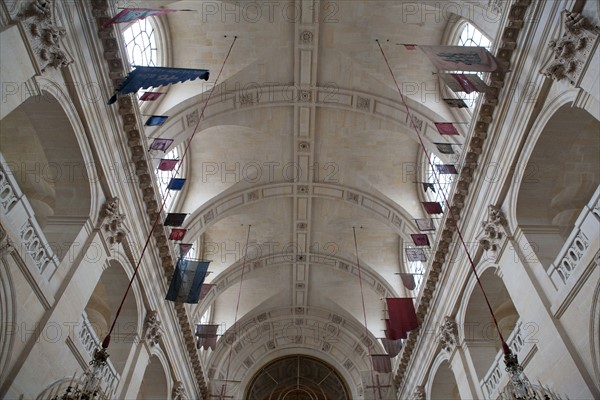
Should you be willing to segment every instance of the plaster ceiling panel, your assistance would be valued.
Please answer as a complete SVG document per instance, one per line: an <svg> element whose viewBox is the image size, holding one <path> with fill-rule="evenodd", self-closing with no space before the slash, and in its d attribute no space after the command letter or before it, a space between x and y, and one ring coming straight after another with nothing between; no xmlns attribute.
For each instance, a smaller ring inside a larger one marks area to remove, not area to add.
<svg viewBox="0 0 600 400"><path fill-rule="evenodd" d="M394 128L391 123L367 117L362 114L332 109L320 109L318 116L318 133L315 154L320 167L320 171L324 171L324 167L331 164L335 167L335 174L323 175L322 179L330 183L342 184L375 194L382 194L401 206L412 215L421 215L421 208L417 194L416 177L414 173L417 163L417 156L420 146L412 137Z"/></svg>
<svg viewBox="0 0 600 400"><path fill-rule="evenodd" d="M241 190L255 185L288 181L285 166L292 162L291 109L279 108L273 111L261 109L238 113L234 116L229 116L227 125L216 125L197 133L191 145L189 157L190 161L189 188L182 209L186 212L192 212L209 200L226 190L235 186L235 190ZM239 125L231 125L239 121ZM261 130L250 128L255 126Z"/></svg>
<svg viewBox="0 0 600 400"><path fill-rule="evenodd" d="M239 295L239 308L237 312L237 321L242 320L247 313L252 312L254 314L259 312L264 309L272 309L274 303L282 307L290 308L292 303L291 295L292 291L285 288L280 282L291 282L292 278L292 267L289 265L272 268L266 268L257 272L255 271L244 277L244 281L240 291L240 287L239 282L221 292L213 304L213 323L222 325L222 332L232 327L236 316L236 311Z"/></svg>
<svg viewBox="0 0 600 400"><path fill-rule="evenodd" d="M195 81L173 86L164 99L164 105L167 109L192 96L209 90L216 79L232 43L234 36L238 36L218 83L226 82L231 77L240 74L235 80L242 83L253 82L293 82L293 53L295 37L295 29L294 2L278 2L274 5L244 2L201 1L195 0L174 3L174 8L194 10L192 11L172 13L167 16L172 44L172 66L184 68L198 68L207 69L211 72L209 81ZM228 89L235 85L230 83ZM247 73L240 72L248 69Z"/></svg>
<svg viewBox="0 0 600 400"><path fill-rule="evenodd" d="M375 1L362 2L356 1L335 2L337 9L326 10L320 26L319 83L336 84L343 88L350 87L354 89L400 100L398 93L380 50L375 40L379 40L389 61L396 78L408 96L417 102L422 103L435 112L443 114L447 112L446 106L431 91L439 85L436 77L430 73L436 70L425 55L419 50L407 50L396 43L432 45L440 45L448 20L444 18L434 18L440 3L429 2L427 6L420 4L425 2ZM419 21L426 7L429 9L431 17L427 24ZM416 14L409 13L413 8L417 8Z"/></svg>
<svg viewBox="0 0 600 400"><path fill-rule="evenodd" d="M395 230L377 218L372 213L355 205L327 199L314 199L312 211L313 219L313 230L311 234L311 242L319 245L319 250L325 254L334 255L348 260L352 262L356 262L356 253L354 245L353 227L356 227L359 257L362 263L370 267L390 283L393 287L398 278L394 273L399 272L398 253L398 235Z"/></svg>
<svg viewBox="0 0 600 400"><path fill-rule="evenodd" d="M248 255L246 260L247 266L253 261L274 254L283 252L292 241L292 199L286 198L284 199L271 199L253 203L243 208L240 214L226 217L207 230L204 236L203 258L212 260L210 270L214 272L207 277L206 283L210 283L219 278L220 274L233 264L244 257L248 232L248 225L251 225L248 246Z"/></svg>
<svg viewBox="0 0 600 400"><path fill-rule="evenodd" d="M312 288L309 298L310 306L334 309L341 308L346 312L352 315L358 323L364 325L363 300L359 283L358 278L353 279L349 279L347 273L337 270L333 271L326 269L312 267L309 287ZM367 288L363 282L363 290L367 323L370 332L377 337L383 337L385 327L383 319L386 317L384 313L384 304L381 298L381 294Z"/></svg>

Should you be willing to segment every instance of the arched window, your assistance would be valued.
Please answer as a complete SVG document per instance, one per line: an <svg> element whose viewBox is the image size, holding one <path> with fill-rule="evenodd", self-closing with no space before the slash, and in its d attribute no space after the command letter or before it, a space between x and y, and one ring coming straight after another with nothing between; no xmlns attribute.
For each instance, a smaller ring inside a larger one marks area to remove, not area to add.
<svg viewBox="0 0 600 400"><path fill-rule="evenodd" d="M156 174L158 184L163 201L165 201L164 210L165 212L169 212L173 206L175 200L179 192L180 191L171 190L167 189L167 187L172 178L176 178L174 171L164 171L157 168L155 172ZM176 147L164 156L164 159L168 159L172 160L176 159L180 159L180 155L181 151L180 147ZM180 175L181 177L184 168L179 168Z"/></svg>
<svg viewBox="0 0 600 400"><path fill-rule="evenodd" d="M423 189L425 192L426 201L439 202L444 210L446 206L445 198L447 199L453 184L457 175L446 173L440 173L437 166L446 164L438 157L434 153L430 153L429 159L432 163L426 162L423 183Z"/></svg>
<svg viewBox="0 0 600 400"><path fill-rule="evenodd" d="M159 65L158 58L158 53L152 18L141 19L136 21L123 31L123 35L127 52L128 60L132 66L155 66Z"/></svg>
<svg viewBox="0 0 600 400"><path fill-rule="evenodd" d="M462 46L484 47L490 51L491 46L491 41L485 36L478 29L468 22L465 22L459 30L457 45ZM469 94L465 93L460 93L460 96L468 106L472 110L480 93L474 92ZM483 79L483 73L478 73L478 76ZM453 71L456 72L464 72L462 71ZM469 74L473 72L465 72Z"/></svg>

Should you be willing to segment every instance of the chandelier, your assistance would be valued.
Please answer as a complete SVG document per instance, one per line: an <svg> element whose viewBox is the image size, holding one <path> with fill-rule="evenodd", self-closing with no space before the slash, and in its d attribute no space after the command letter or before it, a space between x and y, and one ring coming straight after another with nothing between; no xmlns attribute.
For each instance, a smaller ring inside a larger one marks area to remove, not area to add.
<svg viewBox="0 0 600 400"><path fill-rule="evenodd" d="M540 384L536 385L531 383L523 372L523 368L518 361L517 355L510 352L504 354L504 362L506 366L506 370L510 376L509 381L500 394L498 399L505 400L561 400L562 398L552 392L549 388L545 388Z"/></svg>
<svg viewBox="0 0 600 400"><path fill-rule="evenodd" d="M78 380L74 374L69 384L61 393L61 385L57 388L54 395L51 390L47 400L109 400L113 391L102 387L102 377L104 372L107 367L107 360L109 355L105 348L99 348L94 351L93 359L90 362L90 367Z"/></svg>

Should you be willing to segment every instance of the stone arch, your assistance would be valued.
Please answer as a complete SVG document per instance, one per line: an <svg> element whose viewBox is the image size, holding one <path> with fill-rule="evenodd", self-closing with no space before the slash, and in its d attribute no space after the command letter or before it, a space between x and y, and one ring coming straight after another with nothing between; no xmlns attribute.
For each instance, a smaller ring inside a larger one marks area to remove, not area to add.
<svg viewBox="0 0 600 400"><path fill-rule="evenodd" d="M170 398L171 387L167 372L169 371L168 367L164 364L165 360L156 354L152 354L146 367L137 397L138 400L162 400Z"/></svg>
<svg viewBox="0 0 600 400"><path fill-rule="evenodd" d="M11 359L14 341L17 336L11 331L11 327L15 324L17 316L16 312L15 295L14 286L7 257L11 257L12 246L8 240L7 234L1 226L0 229L0 264L2 267L0 269L0 381L5 381L5 375L8 371L9 364Z"/></svg>
<svg viewBox="0 0 600 400"><path fill-rule="evenodd" d="M343 400L350 400L349 391L346 384L337 370L332 366L318 359L301 355L297 355L278 358L262 367L252 378L250 384L245 389L244 399L290 399L305 398L326 400L332 398ZM273 380L277 381L277 384L273 385Z"/></svg>
<svg viewBox="0 0 600 400"><path fill-rule="evenodd" d="M216 384L227 376L228 363L230 355L232 360L229 370L228 379L240 381L242 389L248 385L251 377L264 365L283 355L292 355L301 354L314 356L334 366L351 386L354 399L362 386L361 372L370 370L371 366L366 345L370 345L372 354L383 354L383 348L371 333L366 338L364 326L349 315L333 314L330 311L314 307L295 309L288 307L281 307L253 313L239 321L237 334L230 328L220 339L215 350L210 357L208 365L208 376Z"/></svg>
<svg viewBox="0 0 600 400"><path fill-rule="evenodd" d="M101 341L106 337L129 282L131 275L119 261L113 259L107 261L107 267L100 277L84 309L90 323L97 336ZM139 340L142 326L140 308L143 304L134 285L128 294L112 334L108 351L110 355L109 360L115 368L118 374L122 376L133 349Z"/></svg>
<svg viewBox="0 0 600 400"><path fill-rule="evenodd" d="M434 361L430 370L430 378L426 387L427 398L433 400L460 400L460 397L458 387L455 376L448 359L447 355L441 354Z"/></svg>
<svg viewBox="0 0 600 400"><path fill-rule="evenodd" d="M514 223L519 226L531 247L532 253L546 270L553 263L573 230L576 220L600 183L600 165L597 160L597 153L600 148L600 137L597 133L600 129L600 122L585 110L572 107L571 102L573 94L569 92L564 95L556 98L540 116L517 167L516 181L518 189L513 196Z"/></svg>
<svg viewBox="0 0 600 400"><path fill-rule="evenodd" d="M501 349L501 344L494 324L481 290L473 276L469 279L457 316L458 333L460 342L464 342L470 354L478 381L484 378ZM477 268L478 275L504 338L507 342L519 319L519 315L502 280L496 273L496 266L484 264Z"/></svg>
<svg viewBox="0 0 600 400"><path fill-rule="evenodd" d="M12 174L31 206L31 211L45 238L59 260L63 259L83 227L97 213L97 205L95 201L95 174L90 174L94 169L90 151L78 117L67 97L52 82L41 79L38 83L44 87L39 95L28 98L2 120L2 134L5 139L2 143L2 153Z"/></svg>
<svg viewBox="0 0 600 400"><path fill-rule="evenodd" d="M241 279L241 271L244 260L239 260L212 281L216 288L210 291L204 298L194 312L195 320L199 320L201 316L223 291L235 284ZM358 276L356 261L347 260L336 256L326 256L319 254L313 254L309 253L305 255L313 263L322 267L341 270L352 275ZM382 297L398 297L397 291L372 268L363 262L360 262L361 269L366 281L374 281L373 285L368 285L369 288L374 291ZM258 270L264 267L277 267L293 263L291 254L269 254L256 259L248 260L245 273L247 278L253 270Z"/></svg>
<svg viewBox="0 0 600 400"><path fill-rule="evenodd" d="M592 357L595 379L597 386L600 381L600 281L595 289L592 301L592 311L590 319L590 346L592 350Z"/></svg>

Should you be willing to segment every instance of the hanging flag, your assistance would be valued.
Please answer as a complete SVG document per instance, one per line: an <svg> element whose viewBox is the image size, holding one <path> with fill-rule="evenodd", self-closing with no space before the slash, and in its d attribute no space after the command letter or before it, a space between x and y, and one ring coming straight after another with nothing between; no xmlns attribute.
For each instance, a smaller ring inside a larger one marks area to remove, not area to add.
<svg viewBox="0 0 600 400"><path fill-rule="evenodd" d="M176 229L172 229L170 234L169 236L169 240L179 241L183 240L184 237L187 231L187 229L179 228L174 228Z"/></svg>
<svg viewBox="0 0 600 400"><path fill-rule="evenodd" d="M154 101L158 99L163 93L161 92L144 92L144 94L140 97L140 101Z"/></svg>
<svg viewBox="0 0 600 400"><path fill-rule="evenodd" d="M400 340L391 340L387 338L380 338L381 341L384 348L388 354L390 358L396 357L399 353L402 348L402 341Z"/></svg>
<svg viewBox="0 0 600 400"><path fill-rule="evenodd" d="M185 257L189 251L190 251L193 246L193 244L189 243L180 243L179 245L180 253L179 257L181 258L185 258Z"/></svg>
<svg viewBox="0 0 600 400"><path fill-rule="evenodd" d="M443 74L438 74L450 89L455 92L464 92L468 94L475 92L485 93L489 87L488 87L482 79L476 74L459 74L461 73Z"/></svg>
<svg viewBox="0 0 600 400"><path fill-rule="evenodd" d="M461 99L442 99L449 107L454 108L468 108L468 105Z"/></svg>
<svg viewBox="0 0 600 400"><path fill-rule="evenodd" d="M167 189L175 191L181 191L187 179L183 178L171 178L171 179L167 186Z"/></svg>
<svg viewBox="0 0 600 400"><path fill-rule="evenodd" d="M374 371L381 373L388 373L392 372L392 369L390 357L388 354L378 355L380 354L371 355L372 363Z"/></svg>
<svg viewBox="0 0 600 400"><path fill-rule="evenodd" d="M422 262L426 262L427 260L424 249L418 248L406 248L405 251L407 256L407 260L411 262L415 262L417 261Z"/></svg>
<svg viewBox="0 0 600 400"><path fill-rule="evenodd" d="M209 346L213 350L215 349L217 341L217 331L220 325L210 324L197 324L195 334L197 339L196 346L197 350L202 346L204 350L208 350Z"/></svg>
<svg viewBox="0 0 600 400"><path fill-rule="evenodd" d="M200 296L199 301L202 301L210 291L215 285L213 284L203 284L201 288Z"/></svg>
<svg viewBox="0 0 600 400"><path fill-rule="evenodd" d="M447 143L434 143L441 154L455 154L454 150L452 145Z"/></svg>
<svg viewBox="0 0 600 400"><path fill-rule="evenodd" d="M402 282L406 289L410 290L414 290L416 287L416 282L414 278L414 274L410 273L400 273L400 275Z"/></svg>
<svg viewBox="0 0 600 400"><path fill-rule="evenodd" d="M150 146L150 150L160 150L164 152L166 152L173 142L173 139L163 139L158 138L154 139Z"/></svg>
<svg viewBox="0 0 600 400"><path fill-rule="evenodd" d="M434 124L441 135L458 135L459 133L455 126L451 123L439 122L435 122Z"/></svg>
<svg viewBox="0 0 600 400"><path fill-rule="evenodd" d="M422 204L425 210L428 214L442 214L443 210L441 204L438 202L422 202Z"/></svg>
<svg viewBox="0 0 600 400"><path fill-rule="evenodd" d="M135 21L141 19L145 19L146 17L175 12L179 10L165 9L158 9L136 8L126 8L109 20L105 22L101 27L104 28L111 24L125 23Z"/></svg>
<svg viewBox="0 0 600 400"><path fill-rule="evenodd" d="M433 183L422 183L424 192L425 191L426 193L428 189L435 193L435 187Z"/></svg>
<svg viewBox="0 0 600 400"><path fill-rule="evenodd" d="M403 44L403 46L404 46L406 50L416 50L417 46L416 44Z"/></svg>
<svg viewBox="0 0 600 400"><path fill-rule="evenodd" d="M416 246L429 246L430 244L427 234L411 234L411 237L413 241Z"/></svg>
<svg viewBox="0 0 600 400"><path fill-rule="evenodd" d="M485 47L465 46L421 46L420 44L419 49L425 53L432 63L438 70L461 71L492 72L498 70L498 63L492 54Z"/></svg>
<svg viewBox="0 0 600 400"><path fill-rule="evenodd" d="M458 171L457 171L455 166L450 164L436 164L435 166L440 174L458 174Z"/></svg>
<svg viewBox="0 0 600 400"><path fill-rule="evenodd" d="M165 226L169 226L178 227L182 225L187 215L188 214L182 213L168 213L165 220L163 224Z"/></svg>
<svg viewBox="0 0 600 400"><path fill-rule="evenodd" d="M161 126L165 123L168 118L168 116L164 116L154 115L149 117L145 124L145 126Z"/></svg>
<svg viewBox="0 0 600 400"><path fill-rule="evenodd" d="M426 231L435 231L435 227L433 219L429 218L424 218L420 219L415 219L415 221L419 230L423 232Z"/></svg>
<svg viewBox="0 0 600 400"><path fill-rule="evenodd" d="M161 159L157 168L158 170L165 171L170 171L174 170L176 166L179 161L179 159Z"/></svg>
<svg viewBox="0 0 600 400"><path fill-rule="evenodd" d="M389 319L386 319L386 338L394 340L403 339L407 338L407 333L412 330L416 329L418 327L418 323L412 298L386 298L388 310Z"/></svg>
<svg viewBox="0 0 600 400"><path fill-rule="evenodd" d="M180 258L177 263L166 298L166 300L185 303L194 304L198 303L201 287L206 275L210 261L182 259Z"/></svg>
<svg viewBox="0 0 600 400"><path fill-rule="evenodd" d="M209 80L209 71L202 69L168 68L170 67L147 67L139 66L132 70L122 82L116 92L107 102L108 105L115 103L118 97L125 94L134 93L141 89L156 87L198 79Z"/></svg>

